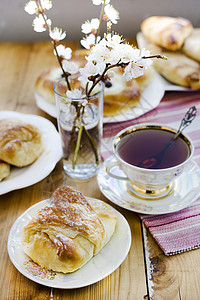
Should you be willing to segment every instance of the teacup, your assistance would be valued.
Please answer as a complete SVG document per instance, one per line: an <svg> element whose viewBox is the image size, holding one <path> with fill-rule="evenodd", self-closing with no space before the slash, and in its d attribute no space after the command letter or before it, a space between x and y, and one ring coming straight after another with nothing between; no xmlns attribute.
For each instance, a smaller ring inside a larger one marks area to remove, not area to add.
<svg viewBox="0 0 200 300"><path fill-rule="evenodd" d="M113 144L113 150L116 160L109 163L107 167L107 174L120 180L128 180L128 185L131 191L138 196L145 199L156 199L164 197L173 191L174 181L187 167L193 155L194 149L192 142L187 136L181 133L171 144L169 147L168 143L172 139L177 131L170 127L159 124L141 124L128 127L121 131L114 137ZM114 166L118 166L123 171L125 176L119 176L113 173L112 170Z"/></svg>

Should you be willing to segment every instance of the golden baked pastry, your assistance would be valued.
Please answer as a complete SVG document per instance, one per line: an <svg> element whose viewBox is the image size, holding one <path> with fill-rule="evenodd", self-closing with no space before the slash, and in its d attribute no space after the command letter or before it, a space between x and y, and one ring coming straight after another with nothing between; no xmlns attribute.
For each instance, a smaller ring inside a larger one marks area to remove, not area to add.
<svg viewBox="0 0 200 300"><path fill-rule="evenodd" d="M141 94L143 90L149 83L152 77L153 72L152 68L145 70L144 75L136 79L132 79L132 80L128 82L122 79L122 71L118 68L114 68L115 76L111 80L111 84L109 87L105 86L104 95L104 116L114 116L119 114L123 111L127 110L137 105L140 100ZM53 104L55 103L53 88L55 82L61 78L61 69L57 67L49 69L44 72L38 77L35 85L35 89L36 93L49 102Z"/></svg>
<svg viewBox="0 0 200 300"><path fill-rule="evenodd" d="M35 90L38 95L42 97L47 101L52 104L55 104L54 92L53 89L55 82L61 79L62 71L60 67L53 67L55 68L48 69L41 73L38 77L35 84Z"/></svg>
<svg viewBox="0 0 200 300"><path fill-rule="evenodd" d="M167 57L169 59L165 60L159 60L159 59L154 61L154 66L157 71L164 77L171 82L175 84L190 88L196 89L200 89L200 64L180 52L172 52L164 50L164 49L153 44L148 44L147 48L153 53L151 54L156 54L158 53Z"/></svg>
<svg viewBox="0 0 200 300"><path fill-rule="evenodd" d="M200 28L197 28L193 29L192 33L187 37L185 41L182 49L185 54L194 59L200 62Z"/></svg>
<svg viewBox="0 0 200 300"><path fill-rule="evenodd" d="M170 17L166 16L153 16L144 20L141 25L141 30L146 39L151 42L163 47L169 50L173 50L173 51L177 50L181 48L185 40L191 33L193 28L192 24L189 20L182 18L177 17L177 18Z"/></svg>
<svg viewBox="0 0 200 300"><path fill-rule="evenodd" d="M40 156L43 151L43 144L41 134L37 127L34 126L21 121L17 119L4 119L0 121L0 159L12 165L19 167L26 166L32 163Z"/></svg>
<svg viewBox="0 0 200 300"><path fill-rule="evenodd" d="M62 186L55 191L50 199L50 203L40 210L24 229L22 239L22 244L25 252L32 260L48 270L52 270L58 272L68 273L73 272L78 269L90 260L93 256L97 254L110 239L114 231L117 220L116 214L112 208L105 203L94 199L88 200L78 191L66 186Z"/></svg>
<svg viewBox="0 0 200 300"><path fill-rule="evenodd" d="M1 181L5 178L7 178L10 174L10 165L7 163L1 160L0 161L0 181Z"/></svg>
<svg viewBox="0 0 200 300"><path fill-rule="evenodd" d="M118 67L112 70L116 73L112 79L111 77L111 87L105 87L104 94L104 116L106 117L115 116L124 112L131 108L135 107L139 103L141 96L142 92L150 82L153 74L153 69L151 68L144 70L144 75L132 80L128 81L123 80L122 76L122 72Z"/></svg>

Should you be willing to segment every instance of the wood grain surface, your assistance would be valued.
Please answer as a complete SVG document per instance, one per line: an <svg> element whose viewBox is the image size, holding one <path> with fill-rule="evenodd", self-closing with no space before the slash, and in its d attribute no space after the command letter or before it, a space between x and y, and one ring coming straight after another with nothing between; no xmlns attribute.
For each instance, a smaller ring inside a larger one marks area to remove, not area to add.
<svg viewBox="0 0 200 300"><path fill-rule="evenodd" d="M0 281L1 300L47 299L60 300L76 299L83 300L122 300L163 299L172 300L181 299L196 300L200 299L200 249L171 257L166 257L143 226L137 214L115 206L102 195L97 184L96 177L85 181L77 181L65 175L62 168L61 160L50 175L38 183L26 188L10 192L0 196L0 248L1 252L0 259L1 276ZM16 218L32 205L50 196L55 189L64 183L79 190L85 195L104 200L114 207L125 216L130 226L132 235L132 244L129 254L119 268L109 276L99 282L87 287L69 290L48 288L33 282L25 277L12 265L7 252L7 241L9 232ZM34 86L37 76L45 69L56 64L56 60L52 52L52 45L47 42L36 42L34 43L0 43L0 110L11 110L39 115L48 119L56 126L56 120L39 109L36 105L34 97ZM78 43L70 43L69 46L76 50ZM153 269L152 274L149 269Z"/></svg>

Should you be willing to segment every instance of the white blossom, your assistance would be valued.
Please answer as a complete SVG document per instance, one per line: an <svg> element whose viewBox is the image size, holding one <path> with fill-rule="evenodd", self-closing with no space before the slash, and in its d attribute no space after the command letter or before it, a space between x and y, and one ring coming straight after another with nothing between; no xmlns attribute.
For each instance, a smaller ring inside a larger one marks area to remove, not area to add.
<svg viewBox="0 0 200 300"><path fill-rule="evenodd" d="M82 24L81 28L83 33L88 34L94 31L93 30L97 31L96 30L98 29L100 22L98 18L95 18L90 21L88 19L86 22Z"/></svg>
<svg viewBox="0 0 200 300"><path fill-rule="evenodd" d="M30 0L25 6L25 8L24 8L26 12L32 15L32 14L37 13L42 11L43 13L45 10L49 10L52 6L52 2L48 0L40 0L40 4L39 4L39 2L37 6L36 1L32 0ZM41 4L41 7L40 5Z"/></svg>
<svg viewBox="0 0 200 300"><path fill-rule="evenodd" d="M113 24L117 24L117 20L119 19L119 13L112 5L108 4L107 4L104 9L105 14L108 18Z"/></svg>
<svg viewBox="0 0 200 300"><path fill-rule="evenodd" d="M86 95L83 94L82 90L74 88L76 89L72 90L67 90L66 95L68 98L77 100L80 99L84 98Z"/></svg>
<svg viewBox="0 0 200 300"><path fill-rule="evenodd" d="M106 63L108 60L110 56L110 50L107 46L106 41L104 39L99 42L99 43L94 45L91 50L90 54L87 57L86 55L86 60L87 60L91 62L98 62L98 63L102 62Z"/></svg>
<svg viewBox="0 0 200 300"><path fill-rule="evenodd" d="M124 69L123 78L123 79L127 79L125 80L129 81L134 78L136 78L142 75L143 75L143 69L138 66L138 65L133 62L130 62L126 68Z"/></svg>
<svg viewBox="0 0 200 300"><path fill-rule="evenodd" d="M95 43L95 35L93 34L91 34L83 38L80 42L83 47L87 49L90 49L92 45L93 46ZM97 42L99 42L100 38L101 37L97 37Z"/></svg>
<svg viewBox="0 0 200 300"><path fill-rule="evenodd" d="M120 36L116 34L114 35L108 34L105 39L106 47L110 50L109 57L106 62L112 65L112 64L116 64L120 61L122 56L123 56L123 43L124 41L121 36Z"/></svg>
<svg viewBox="0 0 200 300"><path fill-rule="evenodd" d="M118 40L115 35L114 41L110 40L113 38L110 35L108 39L107 38L107 37L103 39L91 49L91 52L88 57L85 58L89 61L94 61L99 62L97 63L103 62L106 64L115 64L119 62L122 54L120 41L121 41L121 37L120 36ZM116 42L115 40L116 38Z"/></svg>
<svg viewBox="0 0 200 300"><path fill-rule="evenodd" d="M140 50L128 44L121 44L121 62L126 63L130 62L128 61L138 60L139 58Z"/></svg>
<svg viewBox="0 0 200 300"><path fill-rule="evenodd" d="M151 54L149 50L146 50L145 48L141 50L141 55L140 53L141 58L139 62L146 70L153 62L152 59L148 58L144 59L143 57L149 57Z"/></svg>
<svg viewBox="0 0 200 300"><path fill-rule="evenodd" d="M154 62L150 59L145 59L141 57L140 56L137 60L133 61L131 61L125 69L124 71L123 78L127 80L128 81L132 79L132 78L136 78L144 74L144 69L146 69ZM149 53L144 50L145 51L141 51L142 54L147 53Z"/></svg>
<svg viewBox="0 0 200 300"><path fill-rule="evenodd" d="M113 48L117 46L115 45L119 45L123 43L124 43L124 39L122 38L123 37L117 34L111 35L113 34L107 34L105 40L106 38L107 44L107 45L109 48Z"/></svg>
<svg viewBox="0 0 200 300"><path fill-rule="evenodd" d="M93 4L95 5L99 5L104 3L104 0L92 0ZM110 0L106 0L105 3L106 4L110 3Z"/></svg>
<svg viewBox="0 0 200 300"><path fill-rule="evenodd" d="M79 67L75 62L67 61L69 60L64 60L62 64L63 64L63 67L64 71L70 74L74 74L78 73L79 69Z"/></svg>
<svg viewBox="0 0 200 300"><path fill-rule="evenodd" d="M41 14L33 20L33 23L34 31L39 32L47 31L46 30L48 25L50 28L51 24L51 20L46 18L48 17L45 14L43 19L43 16ZM46 20L46 22L44 21ZM47 26L46 24L47 22ZM45 17L45 20L44 19Z"/></svg>
<svg viewBox="0 0 200 300"><path fill-rule="evenodd" d="M147 69L151 64L152 66L153 60L149 58L143 58L146 57L150 56L150 51L145 49L142 49L141 51L138 49L134 49L136 54L136 55L131 57L131 60L134 64L135 62L135 65L141 67L139 68Z"/></svg>
<svg viewBox="0 0 200 300"><path fill-rule="evenodd" d="M30 0L32 1L27 2L24 8L24 9L27 13L31 15L36 13L38 12L38 8L36 2L34 0Z"/></svg>
<svg viewBox="0 0 200 300"><path fill-rule="evenodd" d="M64 39L66 36L66 32L62 32L62 29L57 28L59 27L54 27L50 32L49 34L52 39L57 42Z"/></svg>
<svg viewBox="0 0 200 300"><path fill-rule="evenodd" d="M59 57L67 59L70 59L72 54L72 51L70 47L66 47L66 49L64 45L61 44L57 46L56 49L58 53ZM54 55L56 55L56 51L54 49Z"/></svg>
<svg viewBox="0 0 200 300"><path fill-rule="evenodd" d="M154 64L153 63L152 59L148 58L149 59L140 58L142 59L138 60L136 64L145 69L147 69L150 65Z"/></svg>
<svg viewBox="0 0 200 300"><path fill-rule="evenodd" d="M43 10L49 10L52 6L52 2L48 0L40 0L41 6Z"/></svg>
<svg viewBox="0 0 200 300"><path fill-rule="evenodd" d="M86 81L90 80L88 78L92 76L101 75L104 71L106 66L105 63L102 62L98 63L97 62L93 63L94 62L88 61L84 68L80 68L80 75L79 80L82 81Z"/></svg>

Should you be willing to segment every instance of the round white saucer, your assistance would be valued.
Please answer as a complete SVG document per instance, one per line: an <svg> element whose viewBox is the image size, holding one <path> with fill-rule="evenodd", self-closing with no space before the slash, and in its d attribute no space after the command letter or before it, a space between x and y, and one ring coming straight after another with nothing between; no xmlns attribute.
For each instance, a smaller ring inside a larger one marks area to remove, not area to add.
<svg viewBox="0 0 200 300"><path fill-rule="evenodd" d="M172 193L158 200L144 200L139 198L131 192L128 186L128 181L124 180L120 180L109 176L106 170L108 164L111 160L116 159L112 156L105 160L100 169L97 176L97 181L100 189L103 194L112 202L126 209L136 212L146 214L160 214L171 213L182 209L188 206L197 199L200 195L200 168L193 162L191 162L187 169L175 180L174 184L174 188ZM113 172L117 175L123 176L124 173L117 167L113 168Z"/></svg>

